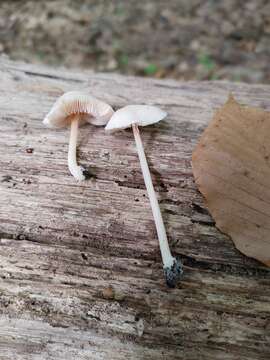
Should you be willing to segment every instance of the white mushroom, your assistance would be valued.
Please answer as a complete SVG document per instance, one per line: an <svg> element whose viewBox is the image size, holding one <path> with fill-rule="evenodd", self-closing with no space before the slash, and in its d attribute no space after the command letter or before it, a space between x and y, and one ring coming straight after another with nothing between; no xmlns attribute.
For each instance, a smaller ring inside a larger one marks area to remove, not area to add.
<svg viewBox="0 0 270 360"><path fill-rule="evenodd" d="M130 127L132 127L142 171L151 206L157 232L164 269L165 276L168 287L175 287L176 283L183 271L181 262L172 256L169 247L165 228L160 209L154 189L142 142L138 126L146 126L158 122L166 117L166 113L157 107L145 105L129 105L115 112L106 126L105 130L109 131L113 131Z"/></svg>
<svg viewBox="0 0 270 360"><path fill-rule="evenodd" d="M46 126L54 128L58 128L65 127L70 125L70 136L68 156L68 164L70 172L76 179L80 181L85 179L84 168L77 165L76 154L76 150L78 131L78 126L88 122L95 125L105 125L112 116L114 112L111 106L81 91L72 91L64 94L56 101L52 108L43 121Z"/></svg>

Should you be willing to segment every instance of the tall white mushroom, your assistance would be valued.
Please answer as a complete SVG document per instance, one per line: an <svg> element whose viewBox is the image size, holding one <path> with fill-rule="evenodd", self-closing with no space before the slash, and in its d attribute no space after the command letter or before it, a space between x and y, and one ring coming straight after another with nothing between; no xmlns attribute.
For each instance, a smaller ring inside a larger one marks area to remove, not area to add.
<svg viewBox="0 0 270 360"><path fill-rule="evenodd" d="M130 127L132 127L137 149L145 184L148 194L156 227L163 264L166 281L169 287L175 287L177 281L183 272L181 263L179 259L174 258L171 254L168 242L165 228L160 209L154 189L149 169L139 131L139 126L146 126L158 122L166 117L166 113L157 107L145 105L129 105L115 112L106 126L105 130L109 131L113 131Z"/></svg>
<svg viewBox="0 0 270 360"><path fill-rule="evenodd" d="M96 125L105 125L112 116L114 112L110 105L87 94L87 93L80 91L72 91L64 94L56 101L52 108L43 121L46 126L53 128L58 128L65 127L70 125L70 137L68 155L68 166L71 173L75 179L81 181L85 179L84 170L83 166L78 166L76 158L76 151L78 131L79 126L87 122Z"/></svg>

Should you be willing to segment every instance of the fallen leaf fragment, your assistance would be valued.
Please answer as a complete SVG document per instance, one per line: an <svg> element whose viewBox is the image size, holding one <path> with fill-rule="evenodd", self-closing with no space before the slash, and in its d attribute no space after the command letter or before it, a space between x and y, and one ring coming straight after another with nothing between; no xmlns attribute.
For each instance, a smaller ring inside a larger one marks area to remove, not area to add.
<svg viewBox="0 0 270 360"><path fill-rule="evenodd" d="M225 105L218 110L202 136L193 153L192 164L195 181L200 191L205 198L207 206L219 229L230 236L238 249L247 256L257 259L266 265L270 267L270 113L257 108L241 106L231 95Z"/></svg>

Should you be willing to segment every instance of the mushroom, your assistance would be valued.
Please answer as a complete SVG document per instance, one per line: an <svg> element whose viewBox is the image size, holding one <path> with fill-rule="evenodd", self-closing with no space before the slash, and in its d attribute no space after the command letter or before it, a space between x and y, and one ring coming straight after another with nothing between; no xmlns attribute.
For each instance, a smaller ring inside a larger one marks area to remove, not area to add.
<svg viewBox="0 0 270 360"><path fill-rule="evenodd" d="M108 131L113 131L130 127L132 127L137 149L145 184L148 194L156 227L160 248L166 282L169 287L175 287L177 281L183 272L181 263L179 259L174 258L171 254L168 242L165 228L160 209L153 185L141 138L138 126L146 126L158 122L166 117L166 113L157 107L145 105L128 105L115 112L105 128Z"/></svg>
<svg viewBox="0 0 270 360"><path fill-rule="evenodd" d="M89 95L85 92L79 91L71 91L62 95L55 103L52 108L43 121L46 126L53 128L61 128L70 125L70 137L68 155L68 166L71 173L75 178L77 180L81 181L85 179L84 169L82 166L78 166L76 158L76 150L78 131L78 126L88 122L95 125L105 125L113 114L114 112L110 105Z"/></svg>

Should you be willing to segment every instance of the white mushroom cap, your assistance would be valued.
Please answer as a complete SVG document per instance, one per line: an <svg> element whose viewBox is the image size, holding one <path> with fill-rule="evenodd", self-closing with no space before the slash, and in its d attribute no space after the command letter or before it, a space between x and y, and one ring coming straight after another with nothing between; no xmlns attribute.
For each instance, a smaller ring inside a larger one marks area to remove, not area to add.
<svg viewBox="0 0 270 360"><path fill-rule="evenodd" d="M49 127L54 127L59 128L63 127L68 126L73 119L75 115L80 114L80 125L88 122L95 125L105 125L112 116L114 112L110 105L94 97L89 95L85 92L79 91L71 91L64 94L56 101L51 110L47 115L43 121L43 123Z"/></svg>
<svg viewBox="0 0 270 360"><path fill-rule="evenodd" d="M111 118L106 127L105 130L112 131L119 129L124 129L129 127L133 124L137 124L139 126L146 126L151 124L156 123L163 119L167 116L167 113L157 107L148 105L128 105L116 111Z"/></svg>

